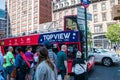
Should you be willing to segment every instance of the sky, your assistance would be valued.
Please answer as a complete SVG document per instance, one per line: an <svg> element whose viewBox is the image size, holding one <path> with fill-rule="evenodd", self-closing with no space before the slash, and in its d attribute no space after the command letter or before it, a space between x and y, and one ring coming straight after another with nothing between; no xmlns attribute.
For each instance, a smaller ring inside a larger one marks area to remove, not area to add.
<svg viewBox="0 0 120 80"><path fill-rule="evenodd" d="M0 9L6 10L5 9L5 0L0 0Z"/></svg>

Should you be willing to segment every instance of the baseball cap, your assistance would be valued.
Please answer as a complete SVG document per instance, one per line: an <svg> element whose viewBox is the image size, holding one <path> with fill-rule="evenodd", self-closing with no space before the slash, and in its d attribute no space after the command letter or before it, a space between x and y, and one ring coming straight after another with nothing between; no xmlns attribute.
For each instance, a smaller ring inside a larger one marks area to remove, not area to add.
<svg viewBox="0 0 120 80"><path fill-rule="evenodd" d="M51 47L52 45L50 41L46 40L41 44L47 48Z"/></svg>

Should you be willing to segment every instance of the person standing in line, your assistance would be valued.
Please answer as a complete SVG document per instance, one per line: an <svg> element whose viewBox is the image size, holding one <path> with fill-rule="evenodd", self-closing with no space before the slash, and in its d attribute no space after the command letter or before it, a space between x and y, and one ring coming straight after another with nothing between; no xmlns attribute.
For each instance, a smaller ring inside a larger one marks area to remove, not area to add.
<svg viewBox="0 0 120 80"><path fill-rule="evenodd" d="M27 46L27 52L25 52L25 55L30 64L32 64L34 60L33 57L34 56L32 52L30 51L32 51L32 47L31 46Z"/></svg>
<svg viewBox="0 0 120 80"><path fill-rule="evenodd" d="M7 68L6 63L6 52L8 52L7 49L4 55L4 62L3 66L4 70L4 79L7 80L7 75L6 66Z"/></svg>
<svg viewBox="0 0 120 80"><path fill-rule="evenodd" d="M13 48L14 47L10 46L8 47L8 51L6 55L6 69L8 80L10 80L10 76L12 72L15 60L14 56L12 52L13 52Z"/></svg>
<svg viewBox="0 0 120 80"><path fill-rule="evenodd" d="M57 54L58 62L58 66L57 66L60 71L61 77L62 75L62 80L64 80L65 75L68 73L67 67L68 69L67 64L67 57L66 53L67 47L66 45L62 45L61 48L61 52L60 50Z"/></svg>
<svg viewBox="0 0 120 80"><path fill-rule="evenodd" d="M82 60L82 54L79 50L78 52L77 50L76 57L73 62L73 65L72 66L74 67L75 79L73 80L86 80L85 77L86 70L87 66L86 64L87 64L83 58ZM85 67L85 65L86 65L86 66Z"/></svg>
<svg viewBox="0 0 120 80"><path fill-rule="evenodd" d="M30 80L32 80L32 75L34 74L33 71L34 73L33 67L34 57L33 59L34 55L32 52L32 47L31 46L27 46L27 52L25 52L25 55L27 59L31 66L30 71L31 72L27 74L27 78Z"/></svg>
<svg viewBox="0 0 120 80"><path fill-rule="evenodd" d="M43 47L44 46L47 48L49 57L51 60L56 66L57 68L57 55L53 52L52 48L52 44L47 40L46 39L43 43Z"/></svg>
<svg viewBox="0 0 120 80"><path fill-rule="evenodd" d="M17 72L16 80L25 80L25 77L27 72L23 72L21 69L22 63L25 62L21 55L21 51L22 53L23 51L21 47L16 47L15 51L17 55L16 54L15 65ZM27 64L27 63L26 62L26 64ZM30 65L30 64L29 63L29 65Z"/></svg>
<svg viewBox="0 0 120 80"><path fill-rule="evenodd" d="M33 68L34 70L32 80L34 80L35 73L39 59L39 56L38 55L40 46L39 45L36 49L36 52L34 54L34 64Z"/></svg>
<svg viewBox="0 0 120 80"><path fill-rule="evenodd" d="M35 73L35 77L34 80L57 80L57 72L56 67L51 61L48 55L48 50L44 47L40 47L39 51L38 49L39 54L38 52L39 58L39 60L37 68Z"/></svg>
<svg viewBox="0 0 120 80"><path fill-rule="evenodd" d="M0 80L4 80L3 75L4 71L3 73L3 66L4 60L3 55L0 50Z"/></svg>

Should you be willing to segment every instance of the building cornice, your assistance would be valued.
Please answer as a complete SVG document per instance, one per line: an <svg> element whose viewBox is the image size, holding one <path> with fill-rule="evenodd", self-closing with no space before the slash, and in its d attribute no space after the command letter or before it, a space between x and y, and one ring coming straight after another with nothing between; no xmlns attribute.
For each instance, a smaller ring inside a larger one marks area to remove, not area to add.
<svg viewBox="0 0 120 80"><path fill-rule="evenodd" d="M94 3L105 1L108 1L106 0L91 0L91 4Z"/></svg>
<svg viewBox="0 0 120 80"><path fill-rule="evenodd" d="M56 12L62 11L67 9L74 8L78 6L80 6L80 4L76 4L74 5L68 6L61 8L54 10L53 9L53 13Z"/></svg>

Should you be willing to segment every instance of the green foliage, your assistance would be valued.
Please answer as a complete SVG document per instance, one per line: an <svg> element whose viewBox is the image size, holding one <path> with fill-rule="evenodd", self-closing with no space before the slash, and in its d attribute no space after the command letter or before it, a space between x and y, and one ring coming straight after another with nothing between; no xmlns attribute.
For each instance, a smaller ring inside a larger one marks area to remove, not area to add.
<svg viewBox="0 0 120 80"><path fill-rule="evenodd" d="M119 24L113 24L109 26L108 25L108 30L106 34L106 36L111 42L118 43L120 42L120 28Z"/></svg>
<svg viewBox="0 0 120 80"><path fill-rule="evenodd" d="M90 47L91 49L92 45L92 34L89 29L89 27L87 32L88 36L88 44Z"/></svg>

